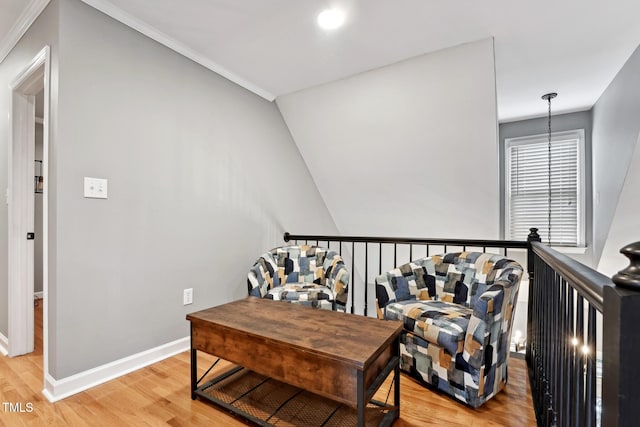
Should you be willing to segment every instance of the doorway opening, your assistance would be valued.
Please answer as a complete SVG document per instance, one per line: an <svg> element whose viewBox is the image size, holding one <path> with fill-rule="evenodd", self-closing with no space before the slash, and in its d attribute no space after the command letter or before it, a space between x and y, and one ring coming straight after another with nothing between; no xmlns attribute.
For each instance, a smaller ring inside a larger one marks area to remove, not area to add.
<svg viewBox="0 0 640 427"><path fill-rule="evenodd" d="M8 268L9 272L8 295L8 355L12 357L34 352L34 300L36 296L36 274L41 284L41 296L43 327L43 374L48 372L47 360L48 264L48 178L49 142L50 48L46 46L16 77L10 86L11 91L8 200L9 250ZM36 207L38 207L38 228L36 228ZM37 237L39 250L35 250Z"/></svg>

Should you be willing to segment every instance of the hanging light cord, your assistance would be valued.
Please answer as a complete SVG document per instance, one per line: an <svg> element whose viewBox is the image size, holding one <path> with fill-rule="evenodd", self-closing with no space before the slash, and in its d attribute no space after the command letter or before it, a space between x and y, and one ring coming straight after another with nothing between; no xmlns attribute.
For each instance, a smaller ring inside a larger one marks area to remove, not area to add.
<svg viewBox="0 0 640 427"><path fill-rule="evenodd" d="M552 226L551 222L552 212L552 193L551 176L552 172L551 163L551 101L552 97L550 96L546 99L548 99L548 245L551 246L551 230Z"/></svg>
<svg viewBox="0 0 640 427"><path fill-rule="evenodd" d="M543 94L542 99L548 101L548 245L551 246L552 216L552 187L551 182L552 174L551 153L552 155L551 144L551 140L552 136L551 131L551 100L557 96L557 93L548 93L544 95Z"/></svg>

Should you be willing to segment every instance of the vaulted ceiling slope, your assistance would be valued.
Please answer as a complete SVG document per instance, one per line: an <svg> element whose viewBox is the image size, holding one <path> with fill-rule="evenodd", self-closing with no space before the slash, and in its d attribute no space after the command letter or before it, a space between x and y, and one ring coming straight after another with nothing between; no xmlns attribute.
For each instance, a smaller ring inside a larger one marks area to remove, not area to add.
<svg viewBox="0 0 640 427"><path fill-rule="evenodd" d="M640 3L636 0L582 0L519 2L508 0L462 1L410 0L395 2L384 0L310 0L191 0L187 2L168 0L82 0L264 97L270 99L438 50L490 37L494 37L498 117L502 122L543 115L546 108L539 95L553 90L561 94L553 103L556 112L585 110L592 106L640 41L640 27L635 20L640 14ZM12 24L25 9L48 0L0 0L0 40L4 42ZM343 9L347 17L345 25L333 33L319 29L315 22L317 14L329 5Z"/></svg>
<svg viewBox="0 0 640 427"><path fill-rule="evenodd" d="M493 66L493 45L490 38L414 58L334 82L280 97L276 101L341 235L384 235L486 238L498 238L498 166L495 92Z"/></svg>

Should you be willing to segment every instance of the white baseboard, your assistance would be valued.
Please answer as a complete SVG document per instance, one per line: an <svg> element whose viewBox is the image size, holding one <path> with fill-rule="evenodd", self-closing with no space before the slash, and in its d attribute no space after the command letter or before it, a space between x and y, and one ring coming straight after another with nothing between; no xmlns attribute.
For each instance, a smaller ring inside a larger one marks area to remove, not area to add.
<svg viewBox="0 0 640 427"><path fill-rule="evenodd" d="M43 292L41 291L37 292L34 292L34 299L43 299Z"/></svg>
<svg viewBox="0 0 640 427"><path fill-rule="evenodd" d="M47 373L45 377L45 387L43 391L44 396L51 402L55 402L98 385L180 353L190 348L190 337L185 337L158 347L138 353L110 363L64 378L57 380L52 377Z"/></svg>
<svg viewBox="0 0 640 427"><path fill-rule="evenodd" d="M0 354L4 355L2 356L7 356L8 354L8 338L4 336L4 335L0 333Z"/></svg>

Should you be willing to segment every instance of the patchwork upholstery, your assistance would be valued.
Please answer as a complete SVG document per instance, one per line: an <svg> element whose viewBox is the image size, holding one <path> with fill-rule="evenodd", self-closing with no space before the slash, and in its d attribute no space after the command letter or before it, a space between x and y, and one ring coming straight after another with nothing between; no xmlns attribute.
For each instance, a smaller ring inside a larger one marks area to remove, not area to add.
<svg viewBox="0 0 640 427"><path fill-rule="evenodd" d="M458 304L449 303L442 301L419 301L407 300L388 306L386 319L401 320L404 324L404 329L430 342L448 350L450 354L456 354L462 351L466 333L473 310Z"/></svg>
<svg viewBox="0 0 640 427"><path fill-rule="evenodd" d="M275 248L261 256L250 269L248 275L248 295L264 298L286 301L318 308L345 311L348 293L349 274L340 255L333 250L315 246L287 246Z"/></svg>
<svg viewBox="0 0 640 427"><path fill-rule="evenodd" d="M269 299L287 301L310 306L318 308L333 309L333 302L335 298L332 290L324 286L312 283L286 283L286 284L269 289L265 297Z"/></svg>
<svg viewBox="0 0 640 427"><path fill-rule="evenodd" d="M376 293L380 317L402 321L405 327L401 335L401 369L419 381L430 385L473 407L478 407L502 389L507 383L507 365L512 319L523 269L518 263L501 255L473 252L460 252L433 256L416 260L400 266L376 278Z"/></svg>

